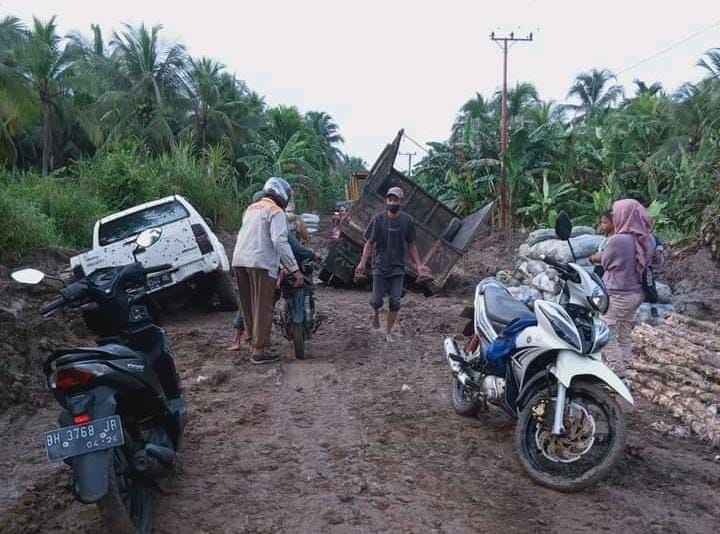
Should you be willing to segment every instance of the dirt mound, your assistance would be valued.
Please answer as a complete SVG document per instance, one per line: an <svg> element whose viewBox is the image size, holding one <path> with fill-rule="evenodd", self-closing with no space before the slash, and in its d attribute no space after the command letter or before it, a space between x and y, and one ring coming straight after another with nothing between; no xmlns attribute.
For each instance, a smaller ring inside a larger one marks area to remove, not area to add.
<svg viewBox="0 0 720 534"><path fill-rule="evenodd" d="M668 260L668 267L659 276L662 282L668 280L673 290L673 305L678 312L697 318L708 320L720 319L720 265L712 260L709 249L705 248L692 247L674 252Z"/></svg>
<svg viewBox="0 0 720 534"><path fill-rule="evenodd" d="M477 236L468 249L467 253L458 261L450 275L445 286L445 290L456 291L473 291L476 283L486 277L494 276L500 270L513 270L513 260L520 244L526 240L528 234L520 233L505 234L495 229L484 228Z"/></svg>
<svg viewBox="0 0 720 534"><path fill-rule="evenodd" d="M35 286L20 285L11 279L9 274L21 266L31 266L53 274L60 272L69 266L69 259L73 251L53 247L34 250L23 258L13 267L0 266L0 352L3 356L0 366L0 412L17 403L26 402L42 403L46 396L42 364L51 351L59 346L80 344L87 336L84 327L78 317L71 314L59 314L47 319L41 316L39 310L42 304L57 297L59 282L45 282Z"/></svg>

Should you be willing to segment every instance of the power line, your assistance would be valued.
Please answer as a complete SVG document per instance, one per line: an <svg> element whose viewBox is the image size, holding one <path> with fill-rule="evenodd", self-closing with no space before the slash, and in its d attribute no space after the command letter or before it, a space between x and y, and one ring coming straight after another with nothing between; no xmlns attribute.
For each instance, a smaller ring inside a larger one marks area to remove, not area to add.
<svg viewBox="0 0 720 534"><path fill-rule="evenodd" d="M410 141L427 154L429 155L429 151L419 143L405 133L403 133L403 137L404 137Z"/></svg>
<svg viewBox="0 0 720 534"><path fill-rule="evenodd" d="M710 25L699 31L694 33L678 42L665 48L654 54L622 70L616 73L616 77L643 64L648 62L666 53L674 48L683 44L688 41L713 28L716 26L720 25L720 19Z"/></svg>

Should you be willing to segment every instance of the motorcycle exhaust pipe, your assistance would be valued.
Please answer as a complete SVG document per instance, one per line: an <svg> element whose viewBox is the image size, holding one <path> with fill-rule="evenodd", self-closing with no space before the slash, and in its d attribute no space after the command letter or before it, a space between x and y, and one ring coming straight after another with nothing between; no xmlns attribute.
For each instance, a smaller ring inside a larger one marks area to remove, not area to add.
<svg viewBox="0 0 720 534"><path fill-rule="evenodd" d="M171 467L174 465L176 457L176 453L173 449L166 447L154 444L149 444L145 446L145 451L151 456L155 458L162 464L167 467Z"/></svg>
<svg viewBox="0 0 720 534"><path fill-rule="evenodd" d="M144 475L154 475L168 470L173 467L176 457L175 451L169 448L153 444L148 444L144 449L137 452L133 457L133 466L134 470Z"/></svg>
<svg viewBox="0 0 720 534"><path fill-rule="evenodd" d="M458 379L465 386L470 379L469 375L465 371L465 364L467 363L457 346L457 344L452 337L449 337L444 340L444 347L446 358L451 369Z"/></svg>

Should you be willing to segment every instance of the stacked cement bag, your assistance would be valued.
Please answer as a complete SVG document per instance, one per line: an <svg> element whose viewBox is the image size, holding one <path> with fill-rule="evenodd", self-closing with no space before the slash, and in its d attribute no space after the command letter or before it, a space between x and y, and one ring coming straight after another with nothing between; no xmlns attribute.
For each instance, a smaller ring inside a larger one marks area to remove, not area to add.
<svg viewBox="0 0 720 534"><path fill-rule="evenodd" d="M556 271L541 259L548 257L563 263L574 262L590 271L594 268L589 257L596 252L602 239L592 228L583 226L573 227L571 241L575 260L566 241L557 240L554 230L542 229L532 232L518 250L517 265L513 273L505 272L498 273L497 278L508 285L508 289L513 296L530 307L538 299L556 301L562 287ZM636 321L653 323L668 313L672 311L671 301L672 293L668 285L657 282L657 287L659 298L659 304L644 303L638 311L636 317Z"/></svg>
<svg viewBox="0 0 720 534"><path fill-rule="evenodd" d="M309 234L315 234L318 230L319 220L319 216L315 214L309 213L304 213L299 216L304 222L307 228Z"/></svg>
<svg viewBox="0 0 720 534"><path fill-rule="evenodd" d="M573 227L571 238L572 249L575 254L574 260L568 243L557 238L554 231L549 229L536 230L530 234L525 244L521 245L518 252L520 256L528 259L539 260L548 257L560 262L567 263L574 261L580 265L590 266L590 256L596 252L603 237L596 234L594 229L583 226Z"/></svg>
<svg viewBox="0 0 720 534"><path fill-rule="evenodd" d="M590 256L595 253L602 238L590 227L579 226L573 228L571 241L575 257L575 261L567 242L558 239L554 231L550 229L540 229L531 233L525 243L519 247L517 267L512 275L506 275L510 286L509 290L514 297L531 307L536 299L551 300L556 300L561 289L561 285L556 271L543 261L546 256L562 263L574 262L591 270Z"/></svg>

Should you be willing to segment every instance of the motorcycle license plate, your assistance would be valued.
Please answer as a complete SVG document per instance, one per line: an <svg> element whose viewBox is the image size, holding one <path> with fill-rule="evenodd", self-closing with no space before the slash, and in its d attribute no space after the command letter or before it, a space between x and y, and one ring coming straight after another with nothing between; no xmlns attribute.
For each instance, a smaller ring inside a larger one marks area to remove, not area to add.
<svg viewBox="0 0 720 534"><path fill-rule="evenodd" d="M65 427L44 433L44 440L47 456L50 461L60 460L92 452L124 445L123 431L120 417L115 415L94 420L84 424Z"/></svg>
<svg viewBox="0 0 720 534"><path fill-rule="evenodd" d="M170 273L164 273L158 276L148 277L146 281L147 288L152 291L168 284L172 283L172 278Z"/></svg>

